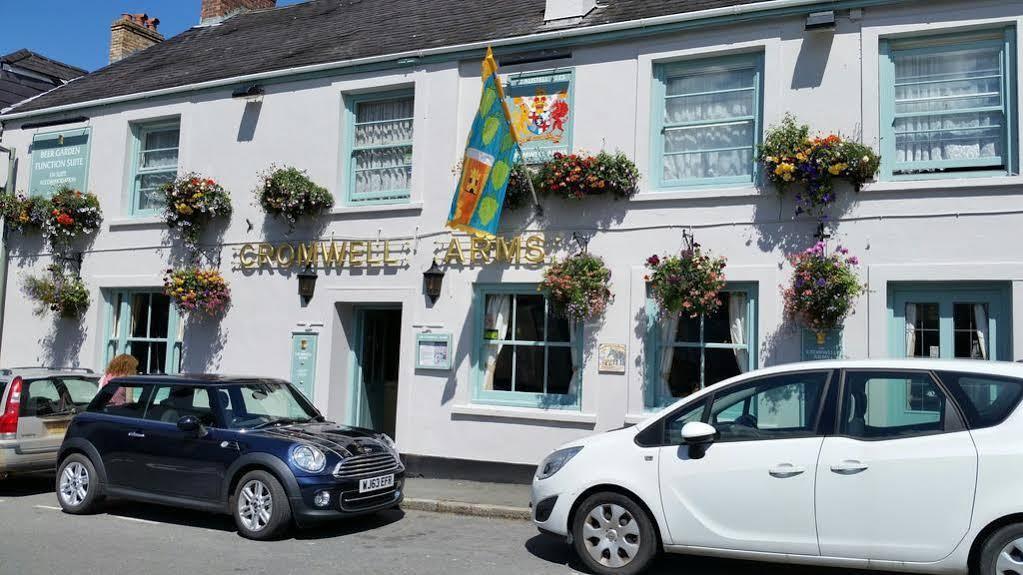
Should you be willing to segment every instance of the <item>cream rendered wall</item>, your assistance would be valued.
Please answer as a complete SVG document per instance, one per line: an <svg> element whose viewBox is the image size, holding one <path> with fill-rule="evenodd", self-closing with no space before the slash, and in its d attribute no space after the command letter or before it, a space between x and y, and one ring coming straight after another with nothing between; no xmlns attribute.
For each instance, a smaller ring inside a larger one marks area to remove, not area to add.
<svg viewBox="0 0 1023 575"><path fill-rule="evenodd" d="M70 363L99 367L103 356L103 288L159 286L161 271L180 250L168 246L162 222L127 218L129 122L178 115L182 123L180 166L219 179L234 194L235 216L223 235L222 266L232 282L234 307L219 324L190 325L185 337L185 369L289 377L291 331L311 326L320 332L315 402L331 418L344 421L348 408L353 306L376 303L400 303L403 309L397 440L406 453L533 464L560 443L643 418L645 258L681 248L681 230L690 227L704 248L728 257L728 279L759 284L756 353L760 366L799 360L799 334L784 323L778 287L789 278L783 255L811 245L814 222L793 218L793 205L769 187L665 191L650 190L651 71L656 62L753 51L765 53L764 121L774 124L789 110L820 129L858 136L877 146L877 38L912 31L1020 24L1023 1L912 3L904 8L870 8L853 17L840 12L835 32L804 33L802 18L783 18L726 27L709 27L635 41L575 46L571 59L501 68L504 74L569 66L575 68L574 148L591 151L619 149L635 159L644 175L640 194L629 202L545 200L546 218L538 221L526 210L505 215L505 235L539 231L567 240L574 230L593 235L588 249L604 257L611 269L615 299L602 322L586 325L581 410L565 412L472 405L471 355L475 346L473 284L539 281L542 271L534 266L449 267L442 296L432 307L422 293L422 274L435 255L457 178L454 173L479 97L479 61L432 64L402 71L346 75L269 85L261 106L230 99L230 89L89 110L93 133L89 188L100 195L107 223L86 255L83 274L97 299L80 326L36 318L17 290L22 274L48 265L37 241L14 238L1 360L3 364ZM840 215L832 242L845 244L864 260L862 272L871 289L845 324L844 346L850 358L888 355L887 286L892 280L1012 281L1014 298L1023 297L1023 262L1016 247L1023 220L1023 178L1014 177L873 184L834 211ZM415 86L415 152L411 203L397 208L344 207L342 94ZM314 299L303 308L291 273L238 271L233 254L240 243L330 238L407 238L412 248L407 266L397 270L321 272ZM339 199L322 230L301 226L292 233L265 217L253 201L258 172L274 164L300 166ZM414 369L414 334L421 328L453 332L456 365L449 373ZM598 342L626 343L630 360L625 375L599 374L593 357ZM28 145L34 131L7 124L2 144L19 148L18 186L28 185ZM1013 357L1023 357L1023 314L1014 310Z"/></svg>

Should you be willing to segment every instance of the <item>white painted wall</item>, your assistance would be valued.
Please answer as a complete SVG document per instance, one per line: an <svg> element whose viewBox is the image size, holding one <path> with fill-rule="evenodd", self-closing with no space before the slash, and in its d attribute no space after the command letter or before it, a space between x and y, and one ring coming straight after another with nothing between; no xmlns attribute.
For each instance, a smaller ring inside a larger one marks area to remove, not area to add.
<svg viewBox="0 0 1023 575"><path fill-rule="evenodd" d="M289 377L290 337L299 324L321 323L315 401L331 418L344 419L348 402L352 304L398 302L404 309L397 440L406 453L533 464L561 442L638 419L642 413L644 259L681 248L681 227L690 225L704 248L729 258L728 279L759 283L758 354L760 366L799 359L799 335L783 324L779 287L788 280L783 255L812 244L813 222L793 219L793 206L768 186L656 193L645 186L631 202L547 200L547 220L536 223L525 213L508 214L503 224L508 235L534 230L568 238L573 230L598 231L588 247L611 266L615 300L601 324L585 326L589 357L599 342L626 343L630 359L626 375L598 374L595 360L585 363L581 411L561 413L471 405L470 365L474 341L473 282L537 282L542 270L524 266L448 270L441 299L431 307L422 292L422 274L435 254L435 242L448 239L443 226L457 178L451 170L460 157L479 95L478 62L431 64L403 72L361 74L268 85L250 141L240 141L256 111L224 90L91 110L92 143L89 189L100 196L107 222L86 255L83 276L95 294L95 303L79 326L36 318L19 290L20 278L49 264L38 240L13 238L2 350L2 364L64 363L103 367L103 288L158 286L172 252L160 220L127 220L129 122L178 115L182 118L180 169L198 171L218 180L234 194L235 216L223 236L223 267L232 283L235 306L220 323L191 326L185 333L185 369ZM576 47L571 59L555 63L576 68L574 143L579 150L618 149L635 158L648 183L651 70L658 61L751 51L765 52L765 120L770 125L790 110L820 129L858 136L877 145L877 38L907 32L1023 23L1023 1L916 2L905 8L872 8L855 21L840 13L835 33L804 33L802 18L778 19L724 28L705 28L639 41ZM887 287L892 280L992 280L1012 282L1014 299L1023 298L1023 262L1017 246L1023 219L1023 177L875 184L847 200L834 239L859 254L870 290L845 326L845 352L853 358L888 354ZM368 239L409 237L415 249L406 267L395 272L346 270L321 276L311 304L301 307L294 277L273 271L240 272L233 257L238 244L311 238L315 231L301 226L289 237L281 224L266 220L253 199L258 173L273 164L301 167L342 200L342 94L415 86L415 153L411 204L399 209L338 207L320 237ZM454 334L456 367L449 373L414 369L414 333L424 325L442 326ZM36 130L22 130L18 120L5 126L3 145L19 149L18 186L28 187L28 144ZM1023 357L1023 314L1017 306L1013 320L1013 357ZM550 68L548 63L503 68L504 73Z"/></svg>

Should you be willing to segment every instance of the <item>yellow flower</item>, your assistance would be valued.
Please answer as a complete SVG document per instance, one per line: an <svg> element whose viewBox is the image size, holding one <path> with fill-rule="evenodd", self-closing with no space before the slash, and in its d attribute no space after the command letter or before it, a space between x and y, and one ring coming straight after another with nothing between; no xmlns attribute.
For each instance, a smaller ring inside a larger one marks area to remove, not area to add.
<svg viewBox="0 0 1023 575"><path fill-rule="evenodd" d="M775 168L774 173L779 176L783 176L791 174L795 170L795 166L792 164L783 162Z"/></svg>
<svg viewBox="0 0 1023 575"><path fill-rule="evenodd" d="M806 161L807 157L803 152L800 152L796 154L796 159L800 161Z"/></svg>
<svg viewBox="0 0 1023 575"><path fill-rule="evenodd" d="M843 172L849 165L845 163L832 164L828 169L829 173L836 176Z"/></svg>
<svg viewBox="0 0 1023 575"><path fill-rule="evenodd" d="M187 205L183 203L177 205L176 208L177 212L183 215L189 215L193 213L192 208Z"/></svg>

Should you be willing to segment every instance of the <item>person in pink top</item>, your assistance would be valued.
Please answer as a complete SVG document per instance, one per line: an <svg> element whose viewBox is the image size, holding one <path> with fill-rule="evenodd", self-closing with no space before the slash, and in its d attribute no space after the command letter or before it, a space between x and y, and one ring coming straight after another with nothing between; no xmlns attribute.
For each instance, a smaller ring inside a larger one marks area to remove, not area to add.
<svg viewBox="0 0 1023 575"><path fill-rule="evenodd" d="M126 354L122 354L113 358L110 362L99 384L100 388L106 385L113 378L137 375L138 361L135 357ZM132 398L127 397L126 389L122 387L115 392L108 405L122 405L132 400Z"/></svg>

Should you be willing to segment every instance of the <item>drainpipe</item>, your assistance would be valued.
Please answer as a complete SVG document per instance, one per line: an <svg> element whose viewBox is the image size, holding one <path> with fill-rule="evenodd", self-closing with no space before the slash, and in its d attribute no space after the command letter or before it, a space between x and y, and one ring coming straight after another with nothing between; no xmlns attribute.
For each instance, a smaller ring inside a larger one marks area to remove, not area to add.
<svg viewBox="0 0 1023 575"><path fill-rule="evenodd" d="M2 215L0 215L0 357L2 357L3 329L7 288L8 254L6 224ZM0 154L6 155L7 159L6 171L7 176L1 192L5 194L14 192L16 149L0 146ZM0 171L4 166L0 159Z"/></svg>

